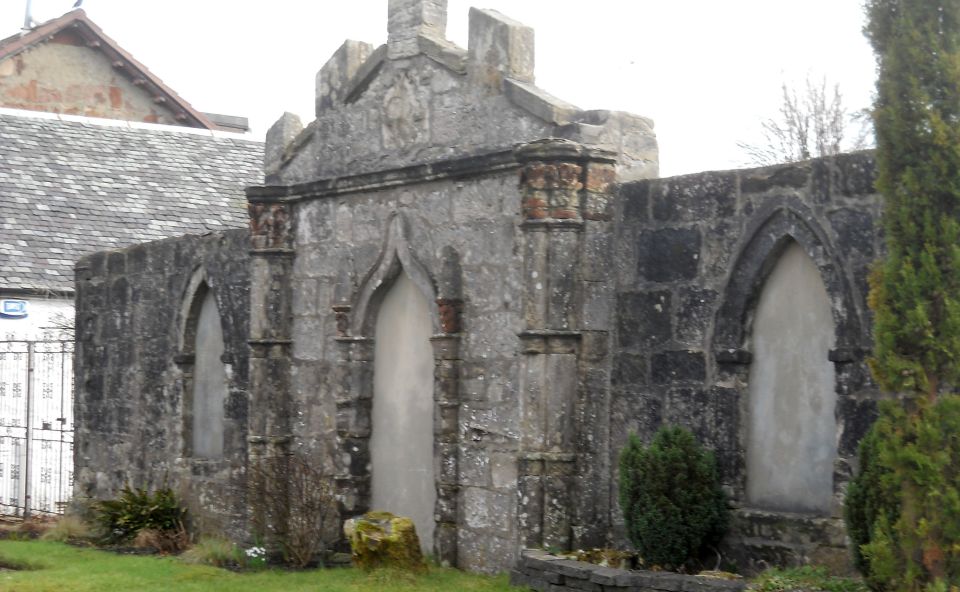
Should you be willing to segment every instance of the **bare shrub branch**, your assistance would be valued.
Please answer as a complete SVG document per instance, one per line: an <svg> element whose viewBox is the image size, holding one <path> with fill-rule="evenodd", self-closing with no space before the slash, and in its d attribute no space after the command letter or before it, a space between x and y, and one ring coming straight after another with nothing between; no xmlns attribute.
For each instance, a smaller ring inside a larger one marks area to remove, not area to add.
<svg viewBox="0 0 960 592"><path fill-rule="evenodd" d="M865 111L848 112L843 103L843 98L838 83L829 88L825 79L815 82L807 78L803 95L782 83L782 101L778 116L761 122L763 140L758 145L739 141L737 146L746 152L748 165L763 166L788 162L796 162L818 157L835 155L845 151L859 150L869 146L870 131L869 120Z"/></svg>
<svg viewBox="0 0 960 592"><path fill-rule="evenodd" d="M254 532L270 547L279 548L286 563L295 567L302 568L311 564L321 556L325 550L338 540L340 513L336 499L333 479L308 460L298 455L290 455L262 459L249 468L252 472L250 484L255 498L263 501L263 507L253 513Z"/></svg>

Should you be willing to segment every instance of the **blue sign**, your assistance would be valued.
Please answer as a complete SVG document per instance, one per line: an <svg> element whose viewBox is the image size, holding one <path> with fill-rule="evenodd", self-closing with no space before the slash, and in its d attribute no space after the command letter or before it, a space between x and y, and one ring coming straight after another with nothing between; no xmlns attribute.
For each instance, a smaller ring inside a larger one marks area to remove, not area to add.
<svg viewBox="0 0 960 592"><path fill-rule="evenodd" d="M27 301L23 300L3 299L5 300L0 300L0 317L5 318L11 318L16 319L28 317L27 306Z"/></svg>

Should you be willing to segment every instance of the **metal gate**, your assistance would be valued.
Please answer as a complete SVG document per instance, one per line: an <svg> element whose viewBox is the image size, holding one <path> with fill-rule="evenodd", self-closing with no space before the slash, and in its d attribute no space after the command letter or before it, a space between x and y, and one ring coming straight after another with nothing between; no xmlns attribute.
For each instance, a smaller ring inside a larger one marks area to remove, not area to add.
<svg viewBox="0 0 960 592"><path fill-rule="evenodd" d="M71 496L73 476L73 343L69 341L0 341L0 514L27 516L33 513L60 514Z"/></svg>

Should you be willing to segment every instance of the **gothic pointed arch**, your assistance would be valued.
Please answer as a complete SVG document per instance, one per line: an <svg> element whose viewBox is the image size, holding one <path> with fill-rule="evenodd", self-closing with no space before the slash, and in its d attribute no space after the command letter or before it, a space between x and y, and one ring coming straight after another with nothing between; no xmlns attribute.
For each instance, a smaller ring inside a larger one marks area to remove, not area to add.
<svg viewBox="0 0 960 592"><path fill-rule="evenodd" d="M192 273L185 289L181 306L178 362L183 375L182 387L183 415L183 448L186 457L206 459L221 459L224 454L225 404L228 394L228 373L226 367L226 352L224 319L214 291L204 268L200 265Z"/></svg>
<svg viewBox="0 0 960 592"><path fill-rule="evenodd" d="M861 311L857 305L860 299L827 232L801 204L782 200L759 211L745 233L746 239L741 245L735 258L723 295L723 300L717 312L713 343L719 361L737 361L747 355L744 349L752 329L753 314L765 281L788 246L795 243L813 260L827 289L836 331L836 351L851 352L860 350L868 338Z"/></svg>
<svg viewBox="0 0 960 592"><path fill-rule="evenodd" d="M401 212L394 212L388 219L383 245L376 262L360 284L354 306L352 308L353 316L350 326L353 335L359 336L372 334L376 317L375 313L387 290L401 271L405 273L426 299L430 308L433 330L435 334L442 331L437 303L437 292L434 281L426 268L415 256L408 241L407 223Z"/></svg>

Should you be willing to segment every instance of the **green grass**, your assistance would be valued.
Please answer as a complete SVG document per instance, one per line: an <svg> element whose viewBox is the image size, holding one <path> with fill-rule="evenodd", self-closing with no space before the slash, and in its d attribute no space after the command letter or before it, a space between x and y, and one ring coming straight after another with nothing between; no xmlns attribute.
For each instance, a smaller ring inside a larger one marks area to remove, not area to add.
<svg viewBox="0 0 960 592"><path fill-rule="evenodd" d="M335 569L292 572L274 570L252 573L236 573L213 567L188 564L173 557L126 556L54 542L0 540L0 564L28 566L32 569L20 571L0 571L0 590L7 592L114 592L131 591L142 592L193 591L216 592L267 592L274 591L373 592L382 590L420 592L436 591L495 592L515 592L519 590L508 585L506 576L486 577L443 568L431 568L428 574L415 577L407 574L383 571L366 573L353 569Z"/></svg>
<svg viewBox="0 0 960 592"><path fill-rule="evenodd" d="M824 568L808 566L794 568L780 569L770 569L759 575L754 581L755 591L760 592L784 592L794 590L804 590L810 592L870 592L862 581L853 579L829 576Z"/></svg>

